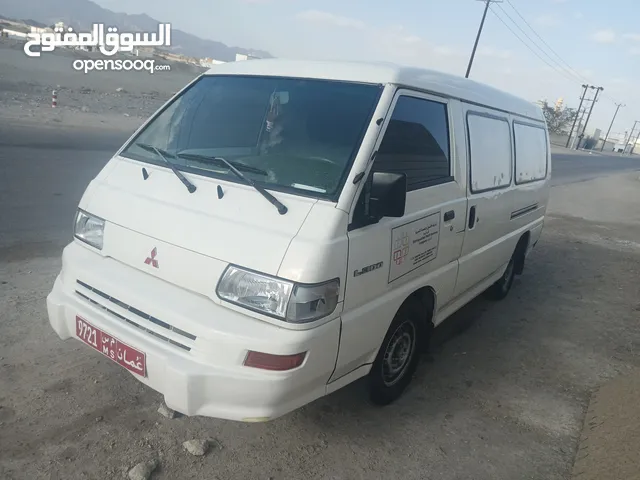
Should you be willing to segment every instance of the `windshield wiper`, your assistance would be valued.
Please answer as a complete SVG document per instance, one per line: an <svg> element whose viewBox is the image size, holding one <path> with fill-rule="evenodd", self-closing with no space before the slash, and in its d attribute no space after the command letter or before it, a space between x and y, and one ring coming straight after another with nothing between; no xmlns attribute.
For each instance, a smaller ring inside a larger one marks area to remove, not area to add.
<svg viewBox="0 0 640 480"><path fill-rule="evenodd" d="M182 153L178 152L175 157L189 158L190 157L204 159L221 163L228 167L236 176L251 186L272 204L277 208L278 212L282 215L286 214L288 210L287 207L262 187L258 185L239 171L239 169L234 166L234 164L221 157L207 156L195 154ZM254 168L245 165L243 167Z"/></svg>
<svg viewBox="0 0 640 480"><path fill-rule="evenodd" d="M154 153L163 160L180 180L187 188L190 193L194 193L197 189L195 185L188 180L176 167L172 162L168 160L167 156L175 156L170 153L148 144L140 143L136 143L137 146L146 150Z"/></svg>
<svg viewBox="0 0 640 480"><path fill-rule="evenodd" d="M267 176L269 173L264 170L250 166L243 163L232 161L226 161L220 157L210 156L200 154L183 152L185 153L178 152L175 156L182 158L201 161L211 163L211 162L224 164L226 167L229 164L233 165L237 170L246 172L253 173L264 176Z"/></svg>

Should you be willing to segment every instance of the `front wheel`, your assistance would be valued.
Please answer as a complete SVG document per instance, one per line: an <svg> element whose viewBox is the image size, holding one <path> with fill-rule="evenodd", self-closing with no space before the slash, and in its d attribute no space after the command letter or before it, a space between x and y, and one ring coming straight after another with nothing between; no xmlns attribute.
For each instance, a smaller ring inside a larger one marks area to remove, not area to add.
<svg viewBox="0 0 640 480"><path fill-rule="evenodd" d="M400 397L410 382L418 364L426 313L419 302L415 301L406 304L401 307L393 320L380 348L369 375L369 395L372 402L377 405L387 405Z"/></svg>

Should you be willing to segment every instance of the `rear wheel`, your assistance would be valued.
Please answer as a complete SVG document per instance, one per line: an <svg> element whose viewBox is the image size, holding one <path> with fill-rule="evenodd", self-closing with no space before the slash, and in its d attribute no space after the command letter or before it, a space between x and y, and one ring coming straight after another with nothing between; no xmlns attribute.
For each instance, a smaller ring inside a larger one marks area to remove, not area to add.
<svg viewBox="0 0 640 480"><path fill-rule="evenodd" d="M515 276L515 265L518 253L518 251L516 251L511 258L501 278L492 285L486 292L487 297L492 300L502 300L507 296L513 284Z"/></svg>
<svg viewBox="0 0 640 480"><path fill-rule="evenodd" d="M396 314L385 337L369 374L369 395L372 402L378 405L387 405L400 397L410 382L418 364L425 328L426 309L418 300L411 300L403 305Z"/></svg>

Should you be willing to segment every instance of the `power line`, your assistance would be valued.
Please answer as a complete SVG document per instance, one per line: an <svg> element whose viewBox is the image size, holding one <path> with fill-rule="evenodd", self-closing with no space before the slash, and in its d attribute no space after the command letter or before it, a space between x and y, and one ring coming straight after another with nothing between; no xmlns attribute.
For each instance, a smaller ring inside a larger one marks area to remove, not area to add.
<svg viewBox="0 0 640 480"><path fill-rule="evenodd" d="M559 70L548 62L542 57L525 42L498 14L491 6L490 9L491 11L500 21L521 43L535 55L543 62L552 69L558 73L562 75L567 79L572 82L576 82L575 78L567 76L564 70Z"/></svg>
<svg viewBox="0 0 640 480"><path fill-rule="evenodd" d="M567 63L546 41L542 38L530 24L520 13L516 8L511 2L510 0L506 0L507 2L515 12L529 28L556 57L566 66L568 70L572 71L575 75L583 81L587 82L587 80Z"/></svg>
<svg viewBox="0 0 640 480"><path fill-rule="evenodd" d="M564 72L574 77L572 81L579 82L583 81L578 74L577 76L570 72L564 67L556 60L552 58L549 54L534 41L520 26L499 4L498 6L502 12L526 37L530 42L552 62L557 66Z"/></svg>
<svg viewBox="0 0 640 480"><path fill-rule="evenodd" d="M553 61L564 70L568 71L573 76L577 78L582 82L590 82L584 76L577 71L552 48L532 26L513 4L510 0L506 0L506 1L522 21L528 26L531 31L548 49L553 55L559 59L565 67L561 66L557 61ZM619 103L618 100L603 92L602 96L608 99L616 105ZM541 51L551 60L553 60L548 54L527 35L527 37ZM526 35L526 34L508 14L500 7L503 11L518 28Z"/></svg>

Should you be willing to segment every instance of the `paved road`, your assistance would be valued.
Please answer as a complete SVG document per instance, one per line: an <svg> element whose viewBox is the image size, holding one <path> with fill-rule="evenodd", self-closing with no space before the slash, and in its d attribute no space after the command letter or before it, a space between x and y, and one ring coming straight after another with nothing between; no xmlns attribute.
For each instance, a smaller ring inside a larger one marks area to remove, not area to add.
<svg viewBox="0 0 640 480"><path fill-rule="evenodd" d="M586 154L582 152L575 152L558 149L552 149L553 164L552 169L552 185L559 185L590 180L613 173L628 171L640 170L640 157L623 157L616 155Z"/></svg>
<svg viewBox="0 0 640 480"><path fill-rule="evenodd" d="M84 131L80 134L42 128L37 130L21 128L5 128L0 128L0 226L0 259L6 255L10 258L44 255L57 251L70 240L73 216L78 202L86 185L100 170L112 154L128 137L128 133ZM554 155L553 178L554 185L583 181L612 173L640 169L640 160L619 157L555 151Z"/></svg>

